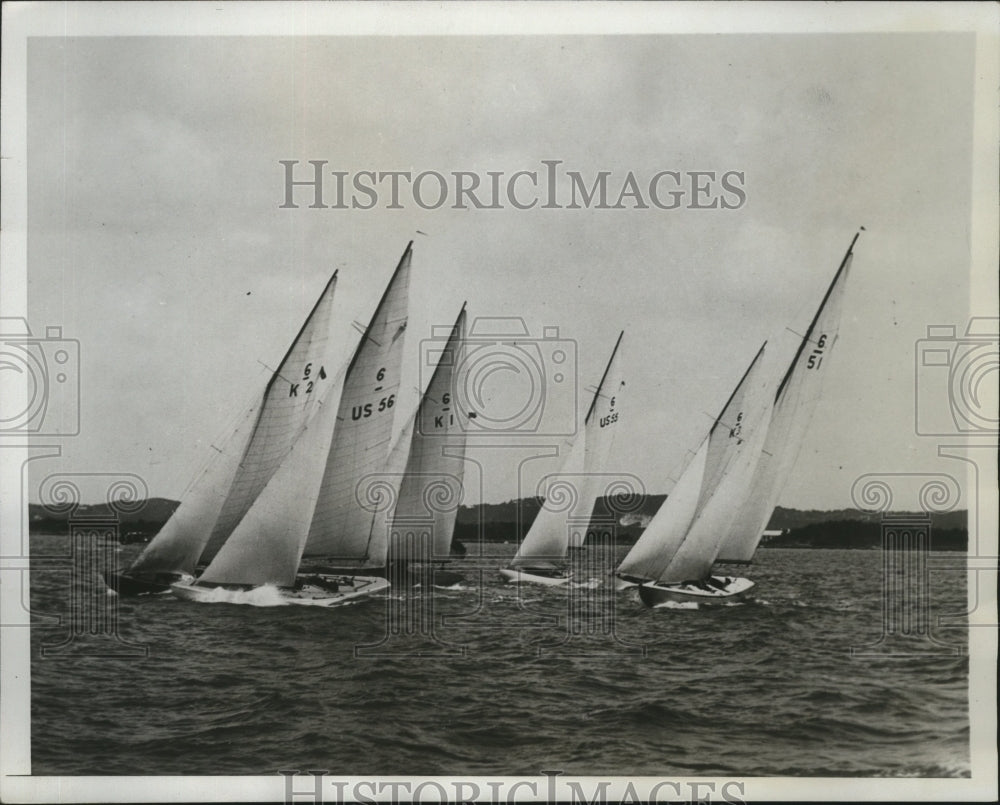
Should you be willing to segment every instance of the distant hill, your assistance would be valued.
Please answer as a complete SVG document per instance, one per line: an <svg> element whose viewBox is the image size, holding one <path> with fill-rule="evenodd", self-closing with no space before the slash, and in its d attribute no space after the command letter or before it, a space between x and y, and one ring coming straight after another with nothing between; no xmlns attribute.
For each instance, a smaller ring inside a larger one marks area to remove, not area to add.
<svg viewBox="0 0 1000 805"><path fill-rule="evenodd" d="M115 512L107 503L99 504L81 504L70 509L64 510L39 504L29 504L29 533L53 533L68 532L69 521L80 522L88 520L115 520ZM126 537L126 541L140 541L149 538L156 533L169 518L178 505L178 501L155 497L129 507L132 511L122 512L118 517L122 537Z"/></svg>
<svg viewBox="0 0 1000 805"><path fill-rule="evenodd" d="M808 547L843 548L872 547L881 544L881 523L883 515L848 509L830 511L789 509L777 507L768 525L768 530L784 532L770 538L763 546L789 548ZM543 498L534 497L502 502L459 507L454 539L460 542L520 542L540 510ZM619 525L616 536L620 544L634 542L665 499L666 495L648 495L641 500L599 499L595 506L596 513L614 512ZM121 514L121 534L130 541L148 539L159 530L180 503L162 498L149 498L133 511ZM53 510L39 504L29 504L30 529L32 533L59 533L68 530L68 521L112 517L114 512L107 504L83 504L70 511ZM967 543L967 510L931 514L932 547L936 550L965 550ZM917 513L896 512L893 517L920 517Z"/></svg>
<svg viewBox="0 0 1000 805"><path fill-rule="evenodd" d="M854 519L852 520L833 520L813 523L792 529L769 540L765 545L770 548L874 548L882 545L882 523ZM930 550L967 550L968 536L967 528L939 528L932 525L930 533Z"/></svg>

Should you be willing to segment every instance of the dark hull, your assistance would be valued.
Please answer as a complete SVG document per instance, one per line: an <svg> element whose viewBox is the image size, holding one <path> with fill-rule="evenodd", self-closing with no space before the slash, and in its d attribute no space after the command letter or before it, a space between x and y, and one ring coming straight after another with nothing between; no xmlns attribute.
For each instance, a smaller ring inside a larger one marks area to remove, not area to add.
<svg viewBox="0 0 1000 805"><path fill-rule="evenodd" d="M466 578L464 574L453 571L422 564L392 564L388 569L386 576L394 587L407 587L426 586L449 587L465 582Z"/></svg>
<svg viewBox="0 0 1000 805"><path fill-rule="evenodd" d="M102 575L106 585L120 595L127 596L135 596L168 592L171 584L184 578L181 574L173 574L163 573L148 575L130 575L126 573L106 573Z"/></svg>

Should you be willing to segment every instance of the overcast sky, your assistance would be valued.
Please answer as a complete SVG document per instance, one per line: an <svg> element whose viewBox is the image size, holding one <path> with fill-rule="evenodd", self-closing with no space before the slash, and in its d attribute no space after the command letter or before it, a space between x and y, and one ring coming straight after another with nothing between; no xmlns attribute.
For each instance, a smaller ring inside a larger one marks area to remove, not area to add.
<svg viewBox="0 0 1000 805"><path fill-rule="evenodd" d="M549 384L546 404L561 423L583 411L621 328L627 381L623 421L608 470L638 474L649 492L666 492L686 450L696 445L764 339L780 354L792 344L786 328L803 332L859 224L864 226L846 293L842 327L807 443L780 504L802 508L849 507L853 480L868 472L941 470L935 441L914 434L914 347L930 323L964 326L969 314L974 37L962 34L224 38L51 38L30 40L28 55L29 318L36 331L53 324L81 342L81 433L64 441L63 458L46 460L45 472L134 472L146 479L151 495L178 497L224 427L262 382L262 364L277 365L332 270L340 268L337 332L348 354L354 321L366 321L408 240L415 239L404 383L415 405L421 341L435 325L450 325L466 299L470 317L523 317L533 337L552 327L576 345L579 390ZM300 209L285 209L281 160L327 160L329 170L473 172L543 170L541 160L557 160L589 180L605 169L615 196L629 170L646 183L658 171L742 171L745 202L737 209L451 209L423 210L404 192L403 209L309 209L310 193L296 190ZM518 464L540 444L523 438L519 449L469 449L484 471L471 473L467 502L519 496ZM532 461L521 486L558 464Z"/></svg>

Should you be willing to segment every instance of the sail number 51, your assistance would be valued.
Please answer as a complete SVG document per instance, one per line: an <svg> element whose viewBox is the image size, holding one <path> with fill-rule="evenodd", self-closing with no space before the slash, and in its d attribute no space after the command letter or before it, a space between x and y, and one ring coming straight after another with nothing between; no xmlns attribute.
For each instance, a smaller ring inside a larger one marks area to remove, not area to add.
<svg viewBox="0 0 1000 805"><path fill-rule="evenodd" d="M827 339L826 334L821 334L816 344L817 344L808 357L807 362L807 369L818 369L822 361L825 346Z"/></svg>

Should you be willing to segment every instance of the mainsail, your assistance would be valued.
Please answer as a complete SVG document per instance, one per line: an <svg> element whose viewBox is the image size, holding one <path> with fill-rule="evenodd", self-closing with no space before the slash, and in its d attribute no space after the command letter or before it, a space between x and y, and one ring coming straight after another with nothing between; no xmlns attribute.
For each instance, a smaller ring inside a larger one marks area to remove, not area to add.
<svg viewBox="0 0 1000 805"><path fill-rule="evenodd" d="M796 353L778 388L766 440L746 500L721 549L717 561L749 562L753 557L782 490L795 463L821 392L824 369L837 339L844 291L858 233L854 237L813 319L801 340Z"/></svg>
<svg viewBox="0 0 1000 805"><path fill-rule="evenodd" d="M465 336L466 314L464 305L441 352L430 381L414 415L402 433L398 443L401 449L408 449L404 456L405 470L399 486L397 501L392 515L390 557L401 560L405 558L430 558L443 559L449 556L458 508L462 500L466 437L466 426L457 407L454 387L456 373L460 366ZM429 545L416 545L414 539L425 533L432 536Z"/></svg>
<svg viewBox="0 0 1000 805"><path fill-rule="evenodd" d="M564 441L565 459L558 472L545 478L545 501L510 564L510 568L552 566L564 559L573 533L579 533L578 545L582 544L588 529L574 529L571 522L573 510L580 506L592 520L595 501L600 491L596 485L597 475L606 465L620 417L620 397L624 384L619 347L624 333L620 333L585 418L583 426L572 440Z"/></svg>
<svg viewBox="0 0 1000 805"><path fill-rule="evenodd" d="M342 550L336 543L352 545L351 532L324 530L324 524L345 520L362 506L355 496L367 475L384 472L401 364L402 334L406 321L406 305L412 242L407 247L349 365L334 378L327 395L279 468L275 471L236 528L199 579L198 585L293 585L304 552L316 533L328 541L330 552ZM330 507L332 479L348 486L352 496L345 504L342 492L336 499L347 511L340 512ZM377 430L364 425L373 421L381 424ZM347 463L359 455L363 460ZM384 536L381 561L384 565ZM334 463L337 454L343 463ZM383 517L382 534L386 531Z"/></svg>
<svg viewBox="0 0 1000 805"><path fill-rule="evenodd" d="M161 531L151 542L130 568L129 573L178 572L192 574L199 562L208 562L232 532L288 454L313 413L316 401L329 387L326 364L331 314L337 277L336 271L330 279L283 359L270 378L263 393L244 414L239 425L217 450L217 454Z"/></svg>
<svg viewBox="0 0 1000 805"><path fill-rule="evenodd" d="M596 390L584 422L585 441L583 490L580 497L585 501L598 499L605 490L598 487L601 482L600 472L605 471L622 415L621 398L625 385L621 347L624 330L619 335L611 356ZM588 534L594 533L599 517L596 510L592 508L590 521L585 529L571 529L569 547L582 548Z"/></svg>
<svg viewBox="0 0 1000 805"><path fill-rule="evenodd" d="M407 323L407 304L412 253L412 240L399 262L347 370L317 499L310 501L315 507L304 551L307 556L320 557L341 567L364 568L385 568L388 543L388 504L378 492L389 454L395 407L401 375L403 338Z"/></svg>
<svg viewBox="0 0 1000 805"><path fill-rule="evenodd" d="M669 584L707 578L726 534L739 514L740 505L744 499L765 440L771 405L763 369L763 346L753 365L723 415L710 434L708 464L712 464L712 442L721 430L726 443L719 465L708 472L694 519L678 549L658 577L658 581Z"/></svg>
<svg viewBox="0 0 1000 805"><path fill-rule="evenodd" d="M310 421L284 462L270 479L239 524L198 580L199 585L235 584L257 586L267 584L288 587L294 584L312 518L313 503L317 498L328 447L336 425L337 389L333 388L327 399L319 401L319 409Z"/></svg>
<svg viewBox="0 0 1000 805"><path fill-rule="evenodd" d="M760 449L766 424L766 410L762 368L764 349L762 345L672 491L620 565L617 572L631 577L670 582L702 578L710 570L718 545L713 543L719 530L725 528L735 515L736 504L743 500L743 490L738 487L748 478ZM737 492L735 502L730 496Z"/></svg>

